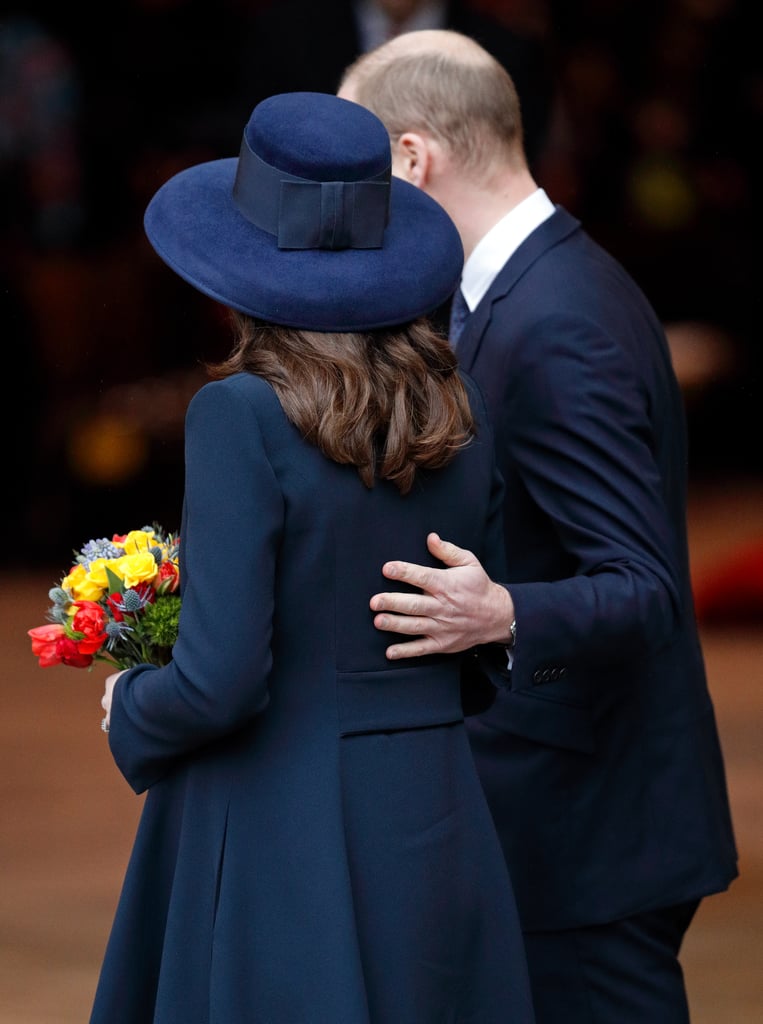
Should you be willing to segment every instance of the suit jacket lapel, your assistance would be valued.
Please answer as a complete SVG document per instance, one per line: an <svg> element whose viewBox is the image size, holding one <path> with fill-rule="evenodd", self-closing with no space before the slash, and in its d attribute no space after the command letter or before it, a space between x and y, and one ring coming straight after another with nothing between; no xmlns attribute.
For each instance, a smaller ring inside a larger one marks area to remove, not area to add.
<svg viewBox="0 0 763 1024"><path fill-rule="evenodd" d="M469 316L458 343L457 354L460 366L468 372L474 363L484 335L492 317L493 304L505 296L528 269L543 253L580 228L580 222L569 214L563 207L557 205L555 212L528 236L506 263L475 310Z"/></svg>

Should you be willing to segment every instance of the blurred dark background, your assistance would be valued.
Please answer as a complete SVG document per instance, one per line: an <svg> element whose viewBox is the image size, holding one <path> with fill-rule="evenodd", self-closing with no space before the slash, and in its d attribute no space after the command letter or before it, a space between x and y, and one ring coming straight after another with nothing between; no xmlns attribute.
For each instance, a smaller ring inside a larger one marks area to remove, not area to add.
<svg viewBox="0 0 763 1024"><path fill-rule="evenodd" d="M202 160L237 155L244 124L259 98L288 89L336 90L342 70L369 42L358 31L352 0L215 0L118 0L100 7L33 0L18 5L0 0L0 327L6 381L0 415L4 448L4 564L67 566L71 551L86 540L160 521L168 530L178 528L182 493L182 429L186 401L203 380L200 363L225 353L229 335L223 311L178 280L157 258L143 236L142 213L153 192L174 172ZM737 0L465 0L444 5L447 25L473 35L505 63L517 83L525 115L529 156L538 181L631 271L651 299L667 328L685 395L690 432L690 480L763 478L759 418L762 401L760 258L763 84L754 3Z"/></svg>

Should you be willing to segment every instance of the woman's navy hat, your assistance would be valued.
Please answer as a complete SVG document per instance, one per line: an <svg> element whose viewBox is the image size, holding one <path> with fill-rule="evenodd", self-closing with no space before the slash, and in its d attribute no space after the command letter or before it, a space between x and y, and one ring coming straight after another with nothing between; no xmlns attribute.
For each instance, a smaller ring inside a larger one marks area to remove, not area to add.
<svg viewBox="0 0 763 1024"><path fill-rule="evenodd" d="M181 277L203 293L229 307L278 324L327 332L363 331L403 323L434 311L452 295L462 271L463 251L458 232L446 212L423 191L391 175L390 141L382 122L364 107L329 94L298 92L275 95L258 104L246 125L239 157L206 162L181 171L162 186L149 203L144 220L147 237L161 258Z"/></svg>

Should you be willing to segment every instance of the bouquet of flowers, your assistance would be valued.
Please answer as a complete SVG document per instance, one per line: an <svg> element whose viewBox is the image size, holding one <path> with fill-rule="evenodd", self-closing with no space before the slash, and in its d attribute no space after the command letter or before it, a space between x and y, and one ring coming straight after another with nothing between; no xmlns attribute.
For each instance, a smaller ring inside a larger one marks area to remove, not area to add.
<svg viewBox="0 0 763 1024"><path fill-rule="evenodd" d="M173 644L177 638L181 599L177 593L179 582L179 539L155 524L121 535L88 541L75 556L74 565L58 584L49 591L50 606L47 617L50 624L27 630L32 642L32 654L37 656L41 668L60 664L89 669L95 661L107 662L119 670L143 663L161 666L169 661Z"/></svg>

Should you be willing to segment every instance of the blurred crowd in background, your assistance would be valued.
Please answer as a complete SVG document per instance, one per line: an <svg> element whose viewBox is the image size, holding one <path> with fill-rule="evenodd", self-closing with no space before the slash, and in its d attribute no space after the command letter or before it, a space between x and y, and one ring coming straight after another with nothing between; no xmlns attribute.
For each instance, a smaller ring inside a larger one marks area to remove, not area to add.
<svg viewBox="0 0 763 1024"><path fill-rule="evenodd" d="M180 526L183 415L189 397L204 380L201 363L227 351L228 329L224 311L185 286L161 264L143 237L142 213L153 192L176 170L203 160L237 155L244 123L259 99L276 92L304 89L334 92L344 67L374 40L359 33L354 0L115 0L107 5L0 2L0 329L6 370L1 424L4 443L3 564L66 566L72 550L87 540L159 521L168 531ZM523 106L531 166L539 183L621 261L640 283L666 325L686 399L691 441L690 476L694 480L763 475L759 419L763 403L760 260L763 79L754 3L749 0L466 0L444 4L448 26L469 33L501 59L515 79ZM439 8L437 3L402 1L402 7Z"/></svg>

